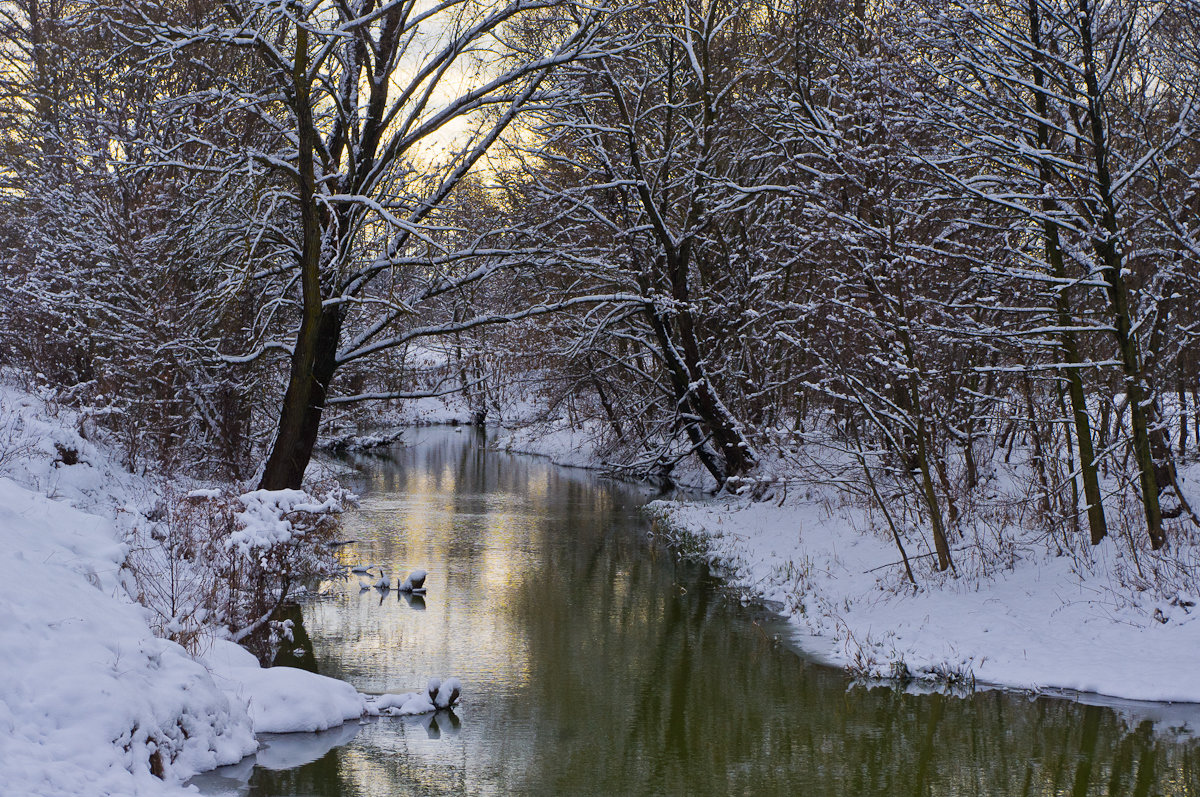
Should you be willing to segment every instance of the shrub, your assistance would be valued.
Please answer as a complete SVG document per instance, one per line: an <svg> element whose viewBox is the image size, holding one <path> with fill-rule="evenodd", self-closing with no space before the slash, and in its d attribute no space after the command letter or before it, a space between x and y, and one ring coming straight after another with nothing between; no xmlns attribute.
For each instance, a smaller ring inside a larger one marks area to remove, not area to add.
<svg viewBox="0 0 1200 797"><path fill-rule="evenodd" d="M136 588L137 599L151 610L153 630L193 651L200 634L213 626L224 628L239 642L264 627L295 586L340 572L331 543L339 526L337 516L353 496L335 483L321 486L318 497L302 490L254 491L239 495L229 490L203 490L168 495L137 532L128 563Z"/></svg>

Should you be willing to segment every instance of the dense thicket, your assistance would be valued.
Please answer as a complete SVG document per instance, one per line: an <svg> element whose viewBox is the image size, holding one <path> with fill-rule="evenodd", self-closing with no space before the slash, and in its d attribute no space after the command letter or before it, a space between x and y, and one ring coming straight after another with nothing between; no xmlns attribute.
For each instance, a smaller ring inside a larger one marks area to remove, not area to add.
<svg viewBox="0 0 1200 797"><path fill-rule="evenodd" d="M66 400L80 404L115 431L131 470L153 461L168 468L184 463L238 478L250 467L247 446L258 376L226 367L218 351L241 344L236 265L247 237L245 186L238 173L182 166L203 156L163 99L166 92L200 91L212 86L214 73L236 74L248 69L241 60L210 51L203 62L150 71L138 63L138 54L116 45L112 19L87 3L25 0L4 7L1 99L6 135L0 208L5 243L0 258L5 288L0 298L0 348L6 361L29 366ZM242 118L220 125L228 141L258 135Z"/></svg>
<svg viewBox="0 0 1200 797"><path fill-rule="evenodd" d="M438 392L405 373L403 352L426 336L449 336L505 320L486 308L479 317L462 315L462 299L499 268L476 260L486 247L484 233L447 225L445 206L495 140L538 95L542 80L558 63L589 56L600 9L554 0L455 0L434 5L370 0L266 3L164 0L160 2L23 0L6 8L6 102L13 135L5 166L14 180L4 210L13 239L6 256L6 358L46 371L78 401L94 401L114 426L127 428L129 465L140 456L195 464L216 446L229 475L245 477L247 452L266 453L260 484L271 489L300 486L327 404Z"/></svg>
<svg viewBox="0 0 1200 797"><path fill-rule="evenodd" d="M605 313L576 317L561 368L592 401L614 451L639 470L668 469L683 453L695 453L718 482L763 475L755 464L804 440L840 452L839 472L875 501L916 513L931 533L940 569L950 569L956 526L996 464L1028 451L1028 499L1040 507L1040 524L1068 541L1085 525L1094 544L1108 534L1107 510L1136 495L1141 532L1154 549L1165 544L1170 521L1190 514L1178 486L1176 462L1194 448L1195 419L1196 171L1197 14L1179 2L1026 0L954 3L731 3L678 1L642 5L608 32L633 44L602 61L574 64L555 73L565 100L538 116L514 179L523 213L538 208L537 234L552 242L567 286L602 286L633 296Z"/></svg>
<svg viewBox="0 0 1200 797"><path fill-rule="evenodd" d="M1183 0L983 0L900 2L673 0L624 6L544 2L419 4L379 2L114 4L22 0L6 10L4 251L3 352L127 422L131 466L143 438L161 453L220 461L237 475L269 448L264 486L299 483L325 407L461 388L480 417L535 379L546 402L600 431L607 460L637 475L670 476L682 462L698 462L719 486L765 492L791 461L821 462L838 481L877 505L898 543L916 527L929 531L940 570L951 570L963 525L1005 477L1056 544L1098 543L1118 528L1157 550L1193 523L1176 466L1200 450L1200 361L1197 357L1200 11Z"/></svg>

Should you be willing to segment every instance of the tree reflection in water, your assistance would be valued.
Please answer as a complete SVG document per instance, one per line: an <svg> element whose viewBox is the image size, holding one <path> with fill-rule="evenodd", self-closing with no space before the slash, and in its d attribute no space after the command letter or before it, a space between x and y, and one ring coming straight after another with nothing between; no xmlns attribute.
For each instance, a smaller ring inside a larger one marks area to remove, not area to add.
<svg viewBox="0 0 1200 797"><path fill-rule="evenodd" d="M647 541L638 491L530 458L485 451L474 432L431 429L410 434L416 444L366 462L362 509L351 521L351 535L363 541L346 556L430 570L425 610L393 596L382 602L352 582L329 599L303 609L319 671L347 679L366 692L416 689L428 676L460 675L466 688L459 712L413 720L383 719L361 726L348 742L291 769L262 765L231 782L241 794L266 795L454 794L1189 795L1200 793L1197 741L1170 728L1188 721L1188 711L1159 707L1117 708L990 691L959 697L853 685L843 673L808 661L775 639L784 629L775 618L739 606L705 565L681 560Z"/></svg>

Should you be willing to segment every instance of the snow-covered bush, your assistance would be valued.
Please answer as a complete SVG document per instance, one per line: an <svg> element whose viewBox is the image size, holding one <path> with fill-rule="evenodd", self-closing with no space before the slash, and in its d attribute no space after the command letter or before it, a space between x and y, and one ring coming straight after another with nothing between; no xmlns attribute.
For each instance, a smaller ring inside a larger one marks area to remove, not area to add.
<svg viewBox="0 0 1200 797"><path fill-rule="evenodd" d="M338 571L332 548L328 545L338 529L337 516L353 497L334 482L317 489L318 497L301 490L254 491L239 495L229 490L195 490L185 494L174 493L162 501L143 530L139 528L129 561L138 600L151 610L155 631L193 650L202 631L214 625L226 628L240 641L262 628L295 587Z"/></svg>

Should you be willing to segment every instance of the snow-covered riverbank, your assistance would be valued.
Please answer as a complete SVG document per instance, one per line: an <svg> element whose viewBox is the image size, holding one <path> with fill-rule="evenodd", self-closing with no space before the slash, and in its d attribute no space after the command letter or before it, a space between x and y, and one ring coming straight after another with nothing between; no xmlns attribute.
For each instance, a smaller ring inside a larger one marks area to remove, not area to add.
<svg viewBox="0 0 1200 797"><path fill-rule="evenodd" d="M80 436L80 418L47 399L0 385L0 793L7 795L149 795L191 793L181 785L195 773L240 761L258 749L256 733L319 731L380 711L346 682L290 668L260 669L253 655L221 639L199 639L195 658L180 645L153 635L150 612L129 597L135 588L126 565L138 529L161 497L153 482L122 470L105 448Z"/></svg>
<svg viewBox="0 0 1200 797"><path fill-rule="evenodd" d="M177 644L153 637L143 610L127 598L119 573L126 550L112 521L38 494L6 478L0 480L0 617L0 761L5 793L27 795L54 794L170 794L170 786L199 771L238 761L257 747L246 707L230 701L206 670Z"/></svg>
<svg viewBox="0 0 1200 797"><path fill-rule="evenodd" d="M0 389L0 618L0 765L6 794L172 794L182 780L199 771L239 761L258 747L246 706L230 700L204 667L177 644L153 636L145 609L130 600L122 567L129 550L125 540L156 498L150 484L115 467L103 450L77 434L74 415L7 386Z"/></svg>
<svg viewBox="0 0 1200 797"><path fill-rule="evenodd" d="M241 761L258 749L257 733L333 729L364 716L432 711L437 697L419 693L369 698L347 683L297 670L260 668L251 655L225 640L200 640L196 656L153 633L154 616L131 598L130 549L164 495L151 480L128 473L75 413L10 386L0 386L0 774L0 792L24 795L175 794L194 773ZM1200 701L1193 660L1200 643L1197 596L1189 591L1200 557L1194 545L1180 538L1167 553L1132 559L1127 539L1115 533L1102 546L1058 549L1043 534L977 521L955 545L960 577L935 573L915 523L906 529L919 589L908 587L896 548L879 516L831 488L810 483L766 502L735 497L657 502L650 507L660 530L727 568L732 582L791 618L808 652L867 676L960 679L1033 690L1072 689L1136 700ZM599 466L594 434L518 425L496 437L499 447L544 455L564 465ZM1140 588L1133 569L1169 568L1159 581L1181 585L1175 593Z"/></svg>
<svg viewBox="0 0 1200 797"><path fill-rule="evenodd" d="M1195 654L1200 648L1200 608L1195 595L1156 596L1126 583L1128 553L1118 550L1127 542L1110 537L1098 548L1059 555L1033 536L1008 540L990 564L973 563L970 578L933 573L931 560L920 550L909 550L920 589L908 587L895 543L864 511L827 495L824 499L796 497L776 503L727 498L698 502L655 502L650 508L661 529L724 567L735 585L778 608L796 627L801 647L822 659L868 677L929 678L1032 690L1075 690L1134 700L1200 702L1200 678L1196 677ZM1172 555L1190 558L1194 554L1181 544Z"/></svg>

